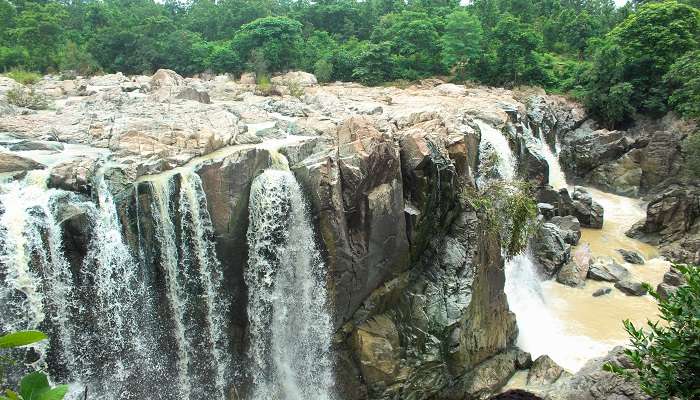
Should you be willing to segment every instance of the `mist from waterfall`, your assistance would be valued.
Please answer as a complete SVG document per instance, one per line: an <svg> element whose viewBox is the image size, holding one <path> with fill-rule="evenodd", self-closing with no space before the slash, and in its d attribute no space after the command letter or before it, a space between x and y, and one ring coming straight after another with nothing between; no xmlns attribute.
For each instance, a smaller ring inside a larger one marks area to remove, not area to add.
<svg viewBox="0 0 700 400"><path fill-rule="evenodd" d="M252 184L249 207L250 217L248 232L249 260L245 276L249 291L250 348L252 383L252 400L327 400L335 398L330 391L333 386L332 365L330 351L332 329L330 316L327 310L326 269L315 244L314 235L301 189L293 174L288 171L268 169L256 178Z"/></svg>

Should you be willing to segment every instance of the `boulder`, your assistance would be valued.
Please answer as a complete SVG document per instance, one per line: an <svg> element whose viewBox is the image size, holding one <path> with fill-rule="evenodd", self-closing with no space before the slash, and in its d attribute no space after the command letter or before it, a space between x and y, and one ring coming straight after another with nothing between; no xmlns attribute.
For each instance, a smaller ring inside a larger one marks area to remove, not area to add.
<svg viewBox="0 0 700 400"><path fill-rule="evenodd" d="M562 367L557 364L547 355L542 355L535 360L529 370L527 380L528 385L545 385L553 383L561 376L564 371Z"/></svg>
<svg viewBox="0 0 700 400"><path fill-rule="evenodd" d="M87 157L81 157L57 164L51 169L48 182L48 186L65 190L79 192L90 193L91 183L91 179L95 171L96 165L96 159Z"/></svg>
<svg viewBox="0 0 700 400"><path fill-rule="evenodd" d="M64 146L62 143L53 141L36 141L25 140L8 145L7 148L12 151L35 151L37 150L58 152L63 150Z"/></svg>
<svg viewBox="0 0 700 400"><path fill-rule="evenodd" d="M13 153L0 151L0 173L32 170L45 168L45 165L42 164L33 160Z"/></svg>
<svg viewBox="0 0 700 400"><path fill-rule="evenodd" d="M178 74L174 71L169 69L159 69L151 78L150 83L152 90L157 90L163 88L173 88L178 87L184 84L184 78Z"/></svg>
<svg viewBox="0 0 700 400"><path fill-rule="evenodd" d="M610 192L625 196L636 197L639 195L643 171L640 165L642 160L643 150L639 149L633 149L618 159L609 163L604 164L597 167L587 175L586 180L596 186Z"/></svg>
<svg viewBox="0 0 700 400"><path fill-rule="evenodd" d="M608 287L604 287L604 288L597 289L592 295L594 297L599 297L605 295L606 295L612 292L612 288Z"/></svg>
<svg viewBox="0 0 700 400"><path fill-rule="evenodd" d="M580 239L581 235L581 226L578 220L575 216L554 216L549 222L553 223L560 229L564 236L564 240L568 243L572 245L577 245Z"/></svg>
<svg viewBox="0 0 700 400"><path fill-rule="evenodd" d="M585 285L585 281L589 268L589 264L587 263L580 264L574 260L572 260L565 264L559 271L556 278L557 282L572 287L581 287Z"/></svg>
<svg viewBox="0 0 700 400"><path fill-rule="evenodd" d="M564 138L560 159L565 169L582 178L597 167L618 159L634 147L642 147L627 131L611 131L604 129L595 130L595 125L592 121L588 121L579 128Z"/></svg>
<svg viewBox="0 0 700 400"><path fill-rule="evenodd" d="M564 235L557 225L548 222L541 225L531 243L533 255L540 266L545 276L550 277L554 276L559 270L563 266L570 260L570 253L571 247L564 239Z"/></svg>
<svg viewBox="0 0 700 400"><path fill-rule="evenodd" d="M620 249L616 249L622 256L625 261L631 264L635 264L640 265L645 264L645 260L643 256L639 252L632 250Z"/></svg>
<svg viewBox="0 0 700 400"><path fill-rule="evenodd" d="M312 74L307 72L299 71L291 71L283 75L276 76L271 79L272 83L279 85L283 85L291 83L294 83L300 86L314 86L318 84L316 77Z"/></svg>
<svg viewBox="0 0 700 400"><path fill-rule="evenodd" d="M545 221L549 221L550 220L554 217L555 213L555 209L554 208L551 204L545 203L539 203L537 204L538 212L542 216Z"/></svg>
<svg viewBox="0 0 700 400"><path fill-rule="evenodd" d="M642 296L646 294L647 290L640 281L639 282L628 280L623 280L616 282L614 286L621 291L627 295L634 296Z"/></svg>
<svg viewBox="0 0 700 400"><path fill-rule="evenodd" d="M594 280L612 282L616 282L627 279L631 276L628 270L619 264L611 257L598 257L593 259L588 272L588 278Z"/></svg>
<svg viewBox="0 0 700 400"><path fill-rule="evenodd" d="M573 206L572 214L579 220L581 226L599 229L603 227L604 211L602 206L593 200L591 194L582 187L576 186L572 196L573 200L572 204Z"/></svg>
<svg viewBox="0 0 700 400"><path fill-rule="evenodd" d="M671 267L669 271L664 274L663 280L657 287L657 292L661 299L668 299L669 295L676 292L680 286L687 284L686 279L684 275L679 271L672 267Z"/></svg>
<svg viewBox="0 0 700 400"><path fill-rule="evenodd" d="M179 91L175 97L178 99L183 99L195 101L206 104L210 104L211 102L208 92L202 89L189 86L183 88Z"/></svg>

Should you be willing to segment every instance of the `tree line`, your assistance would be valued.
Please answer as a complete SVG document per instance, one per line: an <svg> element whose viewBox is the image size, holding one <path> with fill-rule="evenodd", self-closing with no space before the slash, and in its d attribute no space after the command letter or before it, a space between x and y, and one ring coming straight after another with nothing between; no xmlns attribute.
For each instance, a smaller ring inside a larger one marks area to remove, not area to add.
<svg viewBox="0 0 700 400"><path fill-rule="evenodd" d="M72 70L81 75L119 71L129 74L149 73L159 68L170 68L186 76L204 72L239 74L249 70L263 75L297 68L315 73L320 81L358 81L368 85L446 75L457 81L469 81L498 86L537 85L553 92L565 92L584 101L595 116L610 126L624 124L636 111L659 115L672 108L688 117L700 115L699 49L700 35L700 0L632 2L617 8L611 0L474 0L463 6L458 0L195 0L191 2L140 0L0 0L0 70L20 68L41 72Z"/></svg>

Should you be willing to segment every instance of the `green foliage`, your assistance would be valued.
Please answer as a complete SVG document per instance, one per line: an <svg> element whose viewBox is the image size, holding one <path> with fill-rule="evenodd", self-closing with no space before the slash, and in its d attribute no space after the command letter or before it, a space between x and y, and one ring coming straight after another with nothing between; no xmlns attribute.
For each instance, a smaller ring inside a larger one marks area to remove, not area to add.
<svg viewBox="0 0 700 400"><path fill-rule="evenodd" d="M670 106L680 114L689 118L700 118L700 50L696 50L687 53L676 61L670 68L664 77L664 81L672 91L669 101Z"/></svg>
<svg viewBox="0 0 700 400"><path fill-rule="evenodd" d="M4 389L4 395L0 393L0 400L62 400L65 396L68 390L68 385L63 385L51 388L47 376L41 372L32 372L21 379L20 384L19 393L8 389ZM17 332L13 332L0 336L0 349L9 349L21 347L42 341L48 338L45 334L39 331L21 331ZM3 374L0 374L1 379Z"/></svg>
<svg viewBox="0 0 700 400"><path fill-rule="evenodd" d="M442 52L442 63L448 69L454 69L458 77L465 78L468 67L471 67L473 61L477 60L481 52L483 31L479 20L473 15L466 11L460 10L449 14L446 18L445 32L440 41Z"/></svg>
<svg viewBox="0 0 700 400"><path fill-rule="evenodd" d="M3 75L14 80L19 83L24 85L28 85L33 84L41 80L41 75L37 73L23 70L21 69L13 69Z"/></svg>
<svg viewBox="0 0 700 400"><path fill-rule="evenodd" d="M80 47L74 42L68 41L59 56L59 67L61 71L73 71L79 75L87 76L95 74L99 69L96 61L88 51L84 47Z"/></svg>
<svg viewBox="0 0 700 400"><path fill-rule="evenodd" d="M482 214L484 218L480 219L484 223L487 230L500 236L501 246L507 258L520 254L526 247L536 228L537 206L530 186L524 182L505 183L501 181L491 181L481 189L466 188L462 194L462 200L471 208Z"/></svg>
<svg viewBox="0 0 700 400"><path fill-rule="evenodd" d="M373 86L389 80L393 77L396 66L395 60L392 55L391 44L387 42L383 42L377 44L371 43L366 46L360 54L357 62L358 66L353 69L352 76L355 79L366 85Z"/></svg>
<svg viewBox="0 0 700 400"><path fill-rule="evenodd" d="M279 95L281 94L279 90L276 86L272 84L268 75L262 74L257 76L257 81L255 90L255 94L261 96L268 96Z"/></svg>
<svg viewBox="0 0 700 400"><path fill-rule="evenodd" d="M694 399L700 397L700 326L700 268L692 265L676 265L675 267L683 273L687 281L687 285L681 287L674 293L670 294L667 300L660 298L653 288L647 286L651 295L659 302L659 316L664 323L648 321L646 329L636 327L629 320L623 321L630 338L632 348L624 351L632 362L632 368L626 369L616 364L605 364L605 369L637 381L645 392L653 398L667 399L671 398Z"/></svg>
<svg viewBox="0 0 700 400"><path fill-rule="evenodd" d="M313 71L318 81L324 83L332 81L333 71L333 64L329 61L325 59L319 59L314 65Z"/></svg>
<svg viewBox="0 0 700 400"><path fill-rule="evenodd" d="M6 92L6 98L8 103L17 106L37 110L47 109L49 104L45 96L39 93L35 92L34 88L23 88L18 85L14 87Z"/></svg>
<svg viewBox="0 0 700 400"><path fill-rule="evenodd" d="M265 17L242 26L233 39L233 46L243 59L251 59L253 52L257 51L267 64L271 72L284 71L295 66L299 57L302 44L302 25L297 21L284 17Z"/></svg>

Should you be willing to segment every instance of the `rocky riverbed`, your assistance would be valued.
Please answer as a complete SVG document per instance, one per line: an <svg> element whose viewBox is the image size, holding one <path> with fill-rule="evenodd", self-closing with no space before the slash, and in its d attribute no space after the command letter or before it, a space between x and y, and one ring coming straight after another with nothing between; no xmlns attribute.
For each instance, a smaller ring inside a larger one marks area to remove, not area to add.
<svg viewBox="0 0 700 400"><path fill-rule="evenodd" d="M533 284L549 278L540 294L554 305L550 316L568 330L580 323L596 333L584 333L608 348L619 342L618 331L606 338L614 319L638 306L621 307L597 332L593 316L570 309L567 304L643 304L634 317L650 316L655 304L639 293L638 280L663 276L669 266L651 267L657 251L622 236L625 227L631 236L660 246L662 255L685 261L698 261L698 196L696 187L677 177L681 141L688 127L668 119L635 130L611 132L597 129L577 103L535 91L462 86L431 79L403 89L392 87L369 88L349 83L318 85L313 75L295 71L275 79L277 96L261 96L255 85L227 77L185 78L165 69L151 76L108 75L70 80L45 77L33 89L49 99L49 109L35 111L6 104L3 95L17 83L0 77L0 170L5 178L3 219L17 224L12 232L3 232L2 294L17 312L1 317L2 329L40 328L51 332L51 344L37 365L50 369L55 379L100 388L103 398L153 396L148 382L173 383L161 398L232 398L445 399L487 398L498 392L518 370L546 370L538 382L549 385L555 365L523 352L522 299L509 294L508 272L520 266L503 258L499 239L462 195L485 180L524 179L536 188L541 224L529 248ZM565 187L564 172L570 180L623 194L649 197L645 222L622 220L606 194L582 187ZM587 378L598 371L588 365L570 381L581 391L600 384L596 393L619 393L611 376ZM572 371L596 354L576 353L577 363L555 360ZM59 279L61 302L44 288ZM119 334L123 343L100 349L111 334ZM615 291L595 298L591 292L605 286ZM153 355L139 360L139 349L152 347ZM8 202L10 198L38 199L44 202ZM145 338L133 337L134 330L149 330ZM631 267L639 255L647 265ZM653 268L653 274L635 274L643 268ZM590 283L590 279L612 281L608 284ZM81 339L96 347L80 348ZM104 311L116 318L101 320ZM111 366L120 372L108 377Z"/></svg>

